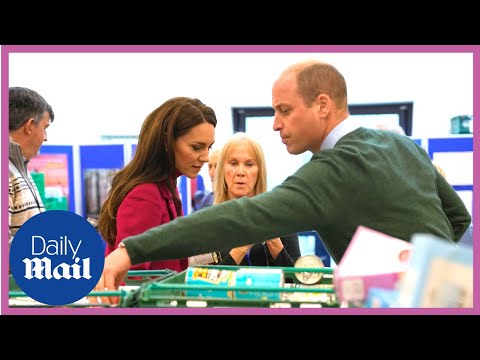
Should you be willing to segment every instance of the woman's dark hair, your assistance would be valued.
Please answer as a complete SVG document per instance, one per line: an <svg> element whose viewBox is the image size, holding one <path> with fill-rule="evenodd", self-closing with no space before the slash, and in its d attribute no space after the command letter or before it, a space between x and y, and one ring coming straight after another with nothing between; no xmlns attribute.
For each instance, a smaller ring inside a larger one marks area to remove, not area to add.
<svg viewBox="0 0 480 360"><path fill-rule="evenodd" d="M204 104L200 100L186 97L176 97L167 101L148 115L143 124L139 135L138 144L133 159L121 170L114 175L109 195L102 207L99 219L98 229L103 238L111 245L115 244L116 234L116 214L121 203L125 197L135 186L145 183L165 183L171 194L178 214L181 214L181 203L176 190L175 175L176 171L174 145L177 138L185 134L192 128L202 123L209 123L216 127L217 122L214 110Z"/></svg>

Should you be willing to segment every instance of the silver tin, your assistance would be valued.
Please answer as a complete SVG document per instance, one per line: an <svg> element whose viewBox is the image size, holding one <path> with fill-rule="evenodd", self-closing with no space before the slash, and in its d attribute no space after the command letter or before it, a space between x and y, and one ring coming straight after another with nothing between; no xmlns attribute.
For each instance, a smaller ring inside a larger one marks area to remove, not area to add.
<svg viewBox="0 0 480 360"><path fill-rule="evenodd" d="M314 255L304 255L297 259L294 265L295 268L323 268L324 266L323 262L318 256ZM315 284L320 282L324 274L320 272L294 272L295 276L300 283L310 285Z"/></svg>

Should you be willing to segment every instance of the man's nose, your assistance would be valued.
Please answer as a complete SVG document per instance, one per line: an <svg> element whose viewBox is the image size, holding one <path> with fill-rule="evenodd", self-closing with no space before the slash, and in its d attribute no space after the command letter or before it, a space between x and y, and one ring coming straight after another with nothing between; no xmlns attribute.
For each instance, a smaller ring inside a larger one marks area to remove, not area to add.
<svg viewBox="0 0 480 360"><path fill-rule="evenodd" d="M279 131L281 129L282 125L282 123L278 116L275 113L273 125L273 130L275 131Z"/></svg>

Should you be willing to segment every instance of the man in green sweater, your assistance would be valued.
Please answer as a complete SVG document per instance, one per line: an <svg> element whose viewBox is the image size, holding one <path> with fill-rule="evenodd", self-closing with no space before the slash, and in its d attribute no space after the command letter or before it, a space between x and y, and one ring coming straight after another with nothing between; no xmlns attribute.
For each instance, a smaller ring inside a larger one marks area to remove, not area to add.
<svg viewBox="0 0 480 360"><path fill-rule="evenodd" d="M427 153L408 137L389 131L363 128L349 115L346 84L342 75L331 65L315 61L308 61L293 65L285 70L274 84L272 91L272 104L275 111L274 130L278 132L289 153L297 155L310 150L313 154L311 160L286 179L283 183L270 191L251 198L245 197L213 206L124 240L118 248L106 258L104 272L95 290L117 289L131 265L148 261L179 258L256 243L287 234L315 229L335 262L339 263L357 227L362 225L408 242L414 233L428 233L457 242L471 223L471 217L459 196L434 167Z"/></svg>

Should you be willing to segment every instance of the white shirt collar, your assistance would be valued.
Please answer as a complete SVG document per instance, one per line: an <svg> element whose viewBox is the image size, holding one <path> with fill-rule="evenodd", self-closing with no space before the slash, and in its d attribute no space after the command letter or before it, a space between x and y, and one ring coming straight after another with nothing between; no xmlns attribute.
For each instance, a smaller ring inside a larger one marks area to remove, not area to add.
<svg viewBox="0 0 480 360"><path fill-rule="evenodd" d="M327 136L323 142L319 151L333 148L336 144L340 138L353 131L357 129L362 126L358 120L354 120L352 117L348 117L337 125Z"/></svg>

